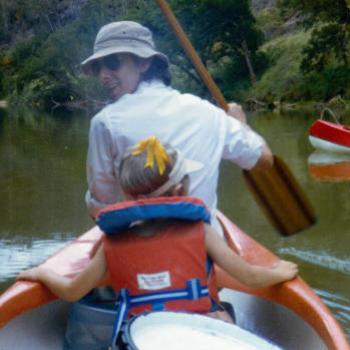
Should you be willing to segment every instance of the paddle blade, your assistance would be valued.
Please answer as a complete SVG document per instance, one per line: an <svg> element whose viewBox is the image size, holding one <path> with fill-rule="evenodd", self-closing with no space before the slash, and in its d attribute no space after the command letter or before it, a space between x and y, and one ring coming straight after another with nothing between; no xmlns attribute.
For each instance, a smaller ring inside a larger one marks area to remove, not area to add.
<svg viewBox="0 0 350 350"><path fill-rule="evenodd" d="M314 210L310 202L304 192L283 160L274 155L274 163L273 167L267 170L257 170L243 171L244 178L259 205L260 205L267 215L271 222L276 228L281 235L285 236L289 236L299 232L304 229L308 228L316 222L316 218Z"/></svg>

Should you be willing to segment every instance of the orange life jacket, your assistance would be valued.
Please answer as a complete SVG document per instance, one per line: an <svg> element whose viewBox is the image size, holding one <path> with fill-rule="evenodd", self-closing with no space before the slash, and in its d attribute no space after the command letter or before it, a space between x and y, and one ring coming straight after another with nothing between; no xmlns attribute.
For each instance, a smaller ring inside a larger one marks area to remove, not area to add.
<svg viewBox="0 0 350 350"><path fill-rule="evenodd" d="M128 315L137 314L147 311L156 310L186 311L202 313L210 312L213 300L219 304L214 272L206 251L204 222L202 217L209 217L204 205L200 200L187 197L167 197L121 203L105 208L97 221L98 225L108 233L104 238L104 247L111 283L114 290L119 291L119 300L115 330L119 329L121 321ZM124 220L126 212L130 224L139 218L157 218L157 212L162 212L164 217L178 218L176 211L181 212L181 220L169 220L169 226L151 236L143 236L134 232L130 229L125 230L125 222L122 230L119 223ZM185 220L188 212L188 218L195 221ZM201 212L198 216L195 212Z"/></svg>
<svg viewBox="0 0 350 350"><path fill-rule="evenodd" d="M164 309L168 310L187 311L205 313L209 312L212 304L209 296L218 301L215 278L212 268L207 272L208 267L203 222L190 223L186 222L172 223L167 229L150 237L144 237L130 232L111 238L106 236L104 240L104 248L112 287L117 291L126 287L131 295L136 295L161 291L168 291L186 288L187 282L193 279L198 279L202 287L209 287L210 292L207 296L193 300L182 299L153 304L149 303L132 307L130 311L134 314L138 314L144 311Z"/></svg>

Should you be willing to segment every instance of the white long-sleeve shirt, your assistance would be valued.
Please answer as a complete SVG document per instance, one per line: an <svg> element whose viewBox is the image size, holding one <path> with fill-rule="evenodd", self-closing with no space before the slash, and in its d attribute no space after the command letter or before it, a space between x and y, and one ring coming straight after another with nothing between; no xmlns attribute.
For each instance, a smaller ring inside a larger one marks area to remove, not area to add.
<svg viewBox="0 0 350 350"><path fill-rule="evenodd" d="M185 157L204 163L202 170L190 174L190 182L189 195L201 198L214 215L217 204L217 196L216 192L219 173L219 164L222 159L228 159L234 162L242 168L249 169L253 167L261 156L264 142L262 138L239 121L229 116L221 109L208 102L190 94L183 94L159 81L142 82L134 93L125 95L115 102L106 107L93 117L90 128L87 167L88 190L86 196L87 205L91 214L95 217L99 210L109 204L122 200L122 193L118 179L118 170L122 156L127 149L141 140L154 134L162 143L168 143L181 150ZM214 221L214 227L218 225Z"/></svg>

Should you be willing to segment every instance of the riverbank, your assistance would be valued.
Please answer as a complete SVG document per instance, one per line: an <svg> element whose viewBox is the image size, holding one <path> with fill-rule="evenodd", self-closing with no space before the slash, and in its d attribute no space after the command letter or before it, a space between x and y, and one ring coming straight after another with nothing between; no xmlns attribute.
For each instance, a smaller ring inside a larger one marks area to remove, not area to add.
<svg viewBox="0 0 350 350"><path fill-rule="evenodd" d="M350 100L344 100L341 96L337 96L326 102L322 101L307 101L291 102L280 100L272 100L268 101L264 100L259 100L255 98L248 98L244 101L243 105L245 110L253 112L258 111L277 111L281 113L291 111L301 111L308 112L314 114L321 115L323 110L328 110L331 118L334 116L338 119L344 116L350 116Z"/></svg>

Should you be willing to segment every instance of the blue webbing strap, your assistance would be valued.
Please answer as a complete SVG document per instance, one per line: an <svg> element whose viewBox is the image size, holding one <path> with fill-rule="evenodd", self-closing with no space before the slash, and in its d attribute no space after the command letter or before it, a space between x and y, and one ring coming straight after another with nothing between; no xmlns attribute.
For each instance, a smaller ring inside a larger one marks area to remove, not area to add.
<svg viewBox="0 0 350 350"><path fill-rule="evenodd" d="M128 290L129 289L121 289L119 292L117 302L117 308L116 313L115 320L112 333L112 348L113 350L117 349L116 346L116 342L119 331L122 323L126 318L128 311L130 307L130 296Z"/></svg>
<svg viewBox="0 0 350 350"><path fill-rule="evenodd" d="M120 289L118 296L118 303L112 338L112 349L115 350L117 337L122 323L126 318L130 307L145 304L163 303L168 301L181 300L195 300L204 297L209 296L209 292L208 287L201 287L199 279L192 279L186 282L186 288L182 289L175 289L170 291L147 293L134 296L130 295L127 289Z"/></svg>

